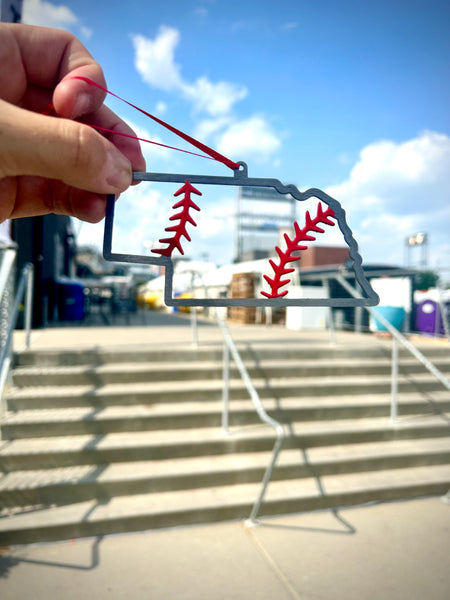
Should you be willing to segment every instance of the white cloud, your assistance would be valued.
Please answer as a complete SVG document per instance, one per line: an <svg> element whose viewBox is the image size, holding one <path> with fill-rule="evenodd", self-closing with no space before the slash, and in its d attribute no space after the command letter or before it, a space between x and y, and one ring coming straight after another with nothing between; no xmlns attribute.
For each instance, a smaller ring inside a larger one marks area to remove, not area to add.
<svg viewBox="0 0 450 600"><path fill-rule="evenodd" d="M342 204L366 262L390 262L396 264L404 264L405 237L420 231L428 232L430 243L430 265L439 263L443 247L448 243L450 224L450 206L448 200L450 193L450 137L441 133L426 131L412 139L398 143L388 140L379 141L365 147L361 152L358 161L352 169L347 180L325 190Z"/></svg>
<svg viewBox="0 0 450 600"><path fill-rule="evenodd" d="M251 158L260 162L266 162L272 159L274 165L278 162L273 159L281 146L281 139L279 134L273 130L263 115L256 115L247 119L239 120L230 114L214 119L205 119L198 124L194 133L195 137L203 141L212 140L213 145L224 155L233 157L237 160L245 158L247 160Z"/></svg>
<svg viewBox="0 0 450 600"><path fill-rule="evenodd" d="M149 140L155 143L149 143L141 140L141 149L147 163L153 162L157 159L170 160L172 155L169 149L162 145L158 145L163 143L159 136L141 127L132 121L131 120L127 120L128 125L132 128L137 137L143 140Z"/></svg>
<svg viewBox="0 0 450 600"><path fill-rule="evenodd" d="M166 103L160 101L156 103L155 109L155 113L158 115L162 115L167 111L167 107Z"/></svg>
<svg viewBox="0 0 450 600"><path fill-rule="evenodd" d="M80 30L83 37L87 39L88 39L92 36L93 32L93 30L87 27L83 26L81 26Z"/></svg>
<svg viewBox="0 0 450 600"><path fill-rule="evenodd" d="M247 94L247 90L243 87L239 87L231 83L222 81L215 83L210 82L206 77L201 77L193 84L183 84L181 89L184 96L193 103L195 110L206 112L212 116L220 116L229 113L235 103L243 99Z"/></svg>
<svg viewBox="0 0 450 600"><path fill-rule="evenodd" d="M23 10L22 19L24 23L41 26L65 28L78 23L78 18L68 6L62 5L57 5L41 0L26 0L23 4Z"/></svg>
<svg viewBox="0 0 450 600"><path fill-rule="evenodd" d="M86 38L90 38L92 34L92 30L82 25L79 18L68 6L61 4L55 4L42 0L25 0L23 3L22 18L22 22L26 24L71 30L75 27L79 29L81 35Z"/></svg>
<svg viewBox="0 0 450 600"><path fill-rule="evenodd" d="M205 140L216 134L220 133L222 131L233 122L233 118L229 115L218 118L208 119L203 120L197 124L194 134L195 137L201 140Z"/></svg>
<svg viewBox="0 0 450 600"><path fill-rule="evenodd" d="M180 69L174 60L175 49L179 42L180 35L176 29L165 26L161 26L154 41L141 35L133 35L132 39L135 51L135 65L137 70L145 82L154 87L166 91L170 91L182 87L183 83L180 74Z"/></svg>
<svg viewBox="0 0 450 600"><path fill-rule="evenodd" d="M196 258L203 258L207 256L209 260L217 264L226 264L232 262L235 250L234 245L235 241L236 223L235 219L236 205L236 196L235 191L222 196L207 204L195 217L197 224L197 228L192 231L192 247L187 249L187 253ZM201 202L199 206L204 206Z"/></svg>
<svg viewBox="0 0 450 600"><path fill-rule="evenodd" d="M218 143L218 150L226 155L238 157L246 156L251 156L258 160L266 161L278 151L281 145L280 139L267 122L262 116L254 116L244 120L234 122L223 132Z"/></svg>
<svg viewBox="0 0 450 600"><path fill-rule="evenodd" d="M228 113L235 103L243 99L247 93L246 87L223 81L214 83L205 77L201 77L192 83L182 79L180 66L175 62L175 52L180 40L179 31L171 27L161 26L154 40L141 35L133 35L132 39L135 51L135 66L144 81L153 87L167 92L176 91L182 96L191 102L196 110L205 112L213 116L218 116Z"/></svg>
<svg viewBox="0 0 450 600"><path fill-rule="evenodd" d="M212 82L205 75L192 82L187 81L182 77L180 65L175 61L175 52L180 40L180 35L177 29L161 25L155 38L150 39L140 35L132 36L135 52L135 65L143 80L150 85L163 91L176 93L190 102L196 114L208 115L196 125L194 136L204 142L210 139L212 144L226 156L251 157L259 161L273 160L273 164L280 164L274 157L281 146L281 139L263 116L256 115L240 120L233 114L234 105L244 99L248 92L246 88L227 81Z"/></svg>
<svg viewBox="0 0 450 600"><path fill-rule="evenodd" d="M215 238L219 235L225 235L227 239L233 238L235 226L235 206L236 200L235 195L215 201L213 204L208 205L206 209L198 214L196 218L198 229L198 237L203 240Z"/></svg>

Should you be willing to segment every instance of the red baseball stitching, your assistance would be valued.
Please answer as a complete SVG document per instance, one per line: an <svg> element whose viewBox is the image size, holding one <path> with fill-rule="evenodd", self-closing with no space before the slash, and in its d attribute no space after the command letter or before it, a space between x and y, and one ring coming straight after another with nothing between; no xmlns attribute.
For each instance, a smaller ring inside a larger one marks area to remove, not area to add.
<svg viewBox="0 0 450 600"><path fill-rule="evenodd" d="M303 241L312 241L316 239L313 235L308 235L308 232L314 232L323 233L325 230L317 226L320 223L333 226L336 224L329 219L335 216L333 210L328 207L324 212L320 203L319 203L316 217L312 220L308 211L306 212L305 227L301 230L297 222L294 223L295 236L292 240L286 233L284 236L287 246L284 252L277 246L275 249L279 258L279 265L270 259L269 262L274 271L273 279L266 275L263 276L271 288L271 292L261 291L261 294L269 298L278 298L287 295L288 290L279 292L280 288L288 284L290 279L282 279L282 277L295 271L295 269L286 267L287 263L300 260L301 256L294 256L292 252L304 250L308 247L299 243Z"/></svg>
<svg viewBox="0 0 450 600"><path fill-rule="evenodd" d="M194 209L200 212L200 208L191 200L191 192L201 196L201 192L192 186L188 180L173 196L178 196L184 192L184 195L182 199L171 207L174 209L181 208L181 211L170 217L170 221L180 220L178 224L170 227L165 228L165 231L175 233L172 237L165 238L158 241L161 243L167 243L168 247L161 249L152 249L152 252L160 254L167 257L171 256L174 249L178 249L181 254L184 254L181 244L181 238L185 237L190 243L191 239L186 229L186 224L190 223L195 227L195 222L189 213L190 209Z"/></svg>

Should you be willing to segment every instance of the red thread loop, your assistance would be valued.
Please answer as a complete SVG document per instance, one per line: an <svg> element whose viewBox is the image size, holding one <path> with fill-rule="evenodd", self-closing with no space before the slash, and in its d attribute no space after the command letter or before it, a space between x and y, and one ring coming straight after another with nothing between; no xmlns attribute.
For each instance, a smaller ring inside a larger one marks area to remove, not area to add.
<svg viewBox="0 0 450 600"><path fill-rule="evenodd" d="M221 154L192 137L151 114L143 109L124 99L99 84L88 78L80 76L73 76L72 79L78 79L83 81L96 87L122 101L142 113L181 138L206 154L213 159L222 163L226 166L233 170L239 170L239 164L230 160ZM169 148L175 149L174 148L169 146ZM112 133L118 133L113 131L112 131Z"/></svg>

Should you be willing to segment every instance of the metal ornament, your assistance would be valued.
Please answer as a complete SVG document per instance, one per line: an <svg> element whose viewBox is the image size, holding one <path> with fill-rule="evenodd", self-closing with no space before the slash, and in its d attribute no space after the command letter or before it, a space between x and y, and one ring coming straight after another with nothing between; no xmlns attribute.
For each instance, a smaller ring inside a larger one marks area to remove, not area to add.
<svg viewBox="0 0 450 600"><path fill-rule="evenodd" d="M155 251L162 255L156 256L112 253L115 195L107 195L103 251L103 257L109 261L165 266L165 278L164 301L167 306L190 307L244 306L261 307L314 306L349 307L378 305L379 298L370 285L364 274L356 241L346 221L345 212L339 202L318 188L311 188L302 193L293 184L285 185L275 178L249 178L247 166L244 162L238 162L239 169L235 169L233 177L161 173L133 172L133 180L185 184L176 194L184 192L187 197L187 204L177 203L174 208L182 208L182 212L170 218L177 219L183 213L188 222L195 224L187 212L187 207L199 209L190 199L191 192L201 195L199 191L193 188L193 184L220 185L273 188L280 194L289 194L297 200L302 201L315 197L329 207L325 212L320 207L317 218L311 220L308 213L309 226L302 230L294 223L296 235L292 241L285 235L286 241L291 244L291 251L304 249L298 243L303 240L314 239L308 232L323 231L318 224L335 224L328 221L330 217L335 218L349 249L350 262L348 268L353 270L355 278L364 294L359 298L290 298L286 292L276 292L288 283L289 279L280 279L295 270L285 264L299 259L289 252L282 257L278 247L277 250L280 260L280 266L270 261L275 273L273 278L265 277L272 289L272 294L262 292L264 298L173 298L173 287L174 265L168 249L178 248L181 252L180 239L182 234L189 242L190 238L184 227L176 226L166 228L173 236L160 241L168 244L167 248Z"/></svg>

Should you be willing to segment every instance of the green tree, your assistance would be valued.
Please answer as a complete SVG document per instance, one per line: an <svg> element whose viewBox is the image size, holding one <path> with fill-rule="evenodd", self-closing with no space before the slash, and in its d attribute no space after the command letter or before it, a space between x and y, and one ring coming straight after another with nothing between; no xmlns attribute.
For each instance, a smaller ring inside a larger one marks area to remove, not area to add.
<svg viewBox="0 0 450 600"><path fill-rule="evenodd" d="M425 290L436 287L438 283L439 279L439 275L433 271L428 270L426 271L421 271L416 273L414 279L414 288L420 290Z"/></svg>

